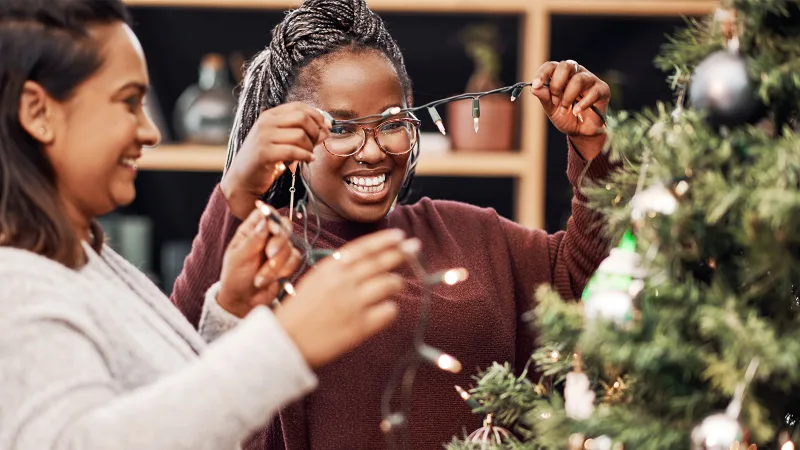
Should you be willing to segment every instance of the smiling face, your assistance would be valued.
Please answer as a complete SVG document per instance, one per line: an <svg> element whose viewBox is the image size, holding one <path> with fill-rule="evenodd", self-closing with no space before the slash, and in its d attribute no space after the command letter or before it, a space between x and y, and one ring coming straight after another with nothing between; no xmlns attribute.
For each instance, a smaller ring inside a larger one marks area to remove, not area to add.
<svg viewBox="0 0 800 450"><path fill-rule="evenodd" d="M138 41L129 27L121 23L90 27L90 35L100 45L102 64L93 75L77 87L69 100L55 104L53 118L53 138L44 148L54 169L58 192L67 213L73 221L84 222L132 202L135 196L136 159L140 157L144 146L154 146L159 142L159 133L144 111L143 102L149 81L144 55Z"/></svg>
<svg viewBox="0 0 800 450"><path fill-rule="evenodd" d="M314 149L315 161L311 162L303 173L318 201L320 217L330 220L346 220L364 223L376 222L386 216L399 192L405 179L410 152L400 155L390 155L382 151L371 132L367 132L367 139L362 149L355 155L344 157L334 156L321 144ZM359 51L341 50L313 63L300 75L301 85L312 87L311 104L328 112L336 119L342 120L382 113L389 107L406 107L405 94L396 70L390 60L378 51L366 50ZM382 128L387 133L396 133L399 127L388 124ZM377 128L382 122L365 124L366 128ZM329 148L333 150L334 141L328 140ZM386 146L390 138L386 137L381 142ZM334 129L333 134L340 134L341 130Z"/></svg>

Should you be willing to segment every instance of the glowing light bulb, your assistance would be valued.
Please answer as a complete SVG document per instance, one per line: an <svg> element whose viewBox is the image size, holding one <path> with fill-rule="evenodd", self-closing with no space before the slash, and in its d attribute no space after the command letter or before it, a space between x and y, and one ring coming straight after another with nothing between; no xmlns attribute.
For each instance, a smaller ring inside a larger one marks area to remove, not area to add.
<svg viewBox="0 0 800 450"><path fill-rule="evenodd" d="M462 367L461 363L458 360L451 356L443 353L437 360L437 364L440 369L453 373L458 373L461 371Z"/></svg>
<svg viewBox="0 0 800 450"><path fill-rule="evenodd" d="M550 357L553 361L558 361L560 356L560 352L556 350L555 350L551 352Z"/></svg>
<svg viewBox="0 0 800 450"><path fill-rule="evenodd" d="M293 285L289 282L288 281L284 283L283 288L286 293L291 296L295 296L296 292Z"/></svg>
<svg viewBox="0 0 800 450"><path fill-rule="evenodd" d="M453 357L433 347L423 344L418 347L417 350L418 354L424 359L430 363L435 365L442 370L454 373L458 373L461 371L462 367L461 363Z"/></svg>
<svg viewBox="0 0 800 450"><path fill-rule="evenodd" d="M781 446L781 450L795 450L795 447L792 441L787 441Z"/></svg>
<svg viewBox="0 0 800 450"><path fill-rule="evenodd" d="M463 268L457 268L455 269L451 269L445 272L442 278L444 283L448 285L454 285L467 279L468 277L468 271Z"/></svg>

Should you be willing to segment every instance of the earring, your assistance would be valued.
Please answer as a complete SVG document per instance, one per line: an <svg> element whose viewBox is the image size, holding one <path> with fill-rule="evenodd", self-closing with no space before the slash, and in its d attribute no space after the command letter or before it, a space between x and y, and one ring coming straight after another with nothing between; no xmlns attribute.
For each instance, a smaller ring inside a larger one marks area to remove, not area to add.
<svg viewBox="0 0 800 450"><path fill-rule="evenodd" d="M292 221L293 220L294 204L294 198L296 189L295 188L295 171L292 172L292 177L291 186L289 190L290 194L289 216L289 220Z"/></svg>

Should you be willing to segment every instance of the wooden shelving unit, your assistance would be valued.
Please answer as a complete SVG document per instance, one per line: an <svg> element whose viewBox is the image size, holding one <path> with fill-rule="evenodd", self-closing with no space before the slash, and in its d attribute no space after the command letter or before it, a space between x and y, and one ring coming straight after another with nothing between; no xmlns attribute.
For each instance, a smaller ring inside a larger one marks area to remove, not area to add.
<svg viewBox="0 0 800 450"><path fill-rule="evenodd" d="M522 157L517 151L497 153L450 153L439 155L422 155L418 163L416 171L418 175L437 176L496 177L518 177L523 175L526 169L522 163ZM139 162L140 169L145 170L212 172L222 171L226 158L226 152L224 148L213 146L184 145L167 145L145 151L144 155Z"/></svg>
<svg viewBox="0 0 800 450"><path fill-rule="evenodd" d="M367 0L370 7L377 11L395 11L429 13L517 13L524 16L524 24L520 38L520 80L531 80L540 64L549 59L550 37L550 20L552 15L678 16L683 15L701 15L712 11L720 2L712 0ZM454 154L422 156L417 172L422 175L488 177L513 177L517 181L515 187L516 221L526 226L540 228L544 227L547 132L547 122L536 101L523 102L522 117L521 151L514 153ZM191 146L163 146L147 153L141 161L141 168L147 170L200 171L220 171L224 165L225 155L223 149ZM297 7L302 0L125 0L131 6L164 7L233 8L283 10Z"/></svg>

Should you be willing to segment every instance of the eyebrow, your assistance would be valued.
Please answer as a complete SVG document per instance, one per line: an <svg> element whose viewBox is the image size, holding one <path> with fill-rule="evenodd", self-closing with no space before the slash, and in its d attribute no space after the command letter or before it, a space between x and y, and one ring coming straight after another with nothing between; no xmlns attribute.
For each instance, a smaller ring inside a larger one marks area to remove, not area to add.
<svg viewBox="0 0 800 450"><path fill-rule="evenodd" d="M117 90L117 92L120 92L130 88L137 90L141 95L147 94L149 90L149 86L146 85L140 82L134 82L129 82L124 85Z"/></svg>
<svg viewBox="0 0 800 450"><path fill-rule="evenodd" d="M360 116L353 111L346 109L334 109L332 110L328 110L327 112L336 119L343 120L349 120ZM382 113L388 109L394 107L403 107L395 103L391 103L384 106L378 111L374 113L362 115L363 116L369 116L375 114L377 115Z"/></svg>

